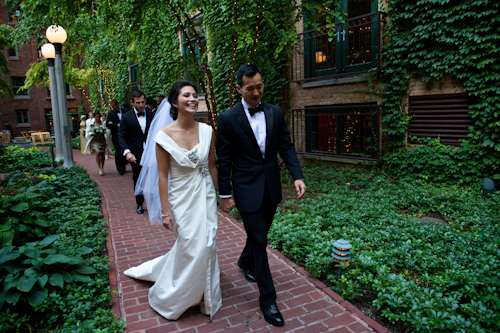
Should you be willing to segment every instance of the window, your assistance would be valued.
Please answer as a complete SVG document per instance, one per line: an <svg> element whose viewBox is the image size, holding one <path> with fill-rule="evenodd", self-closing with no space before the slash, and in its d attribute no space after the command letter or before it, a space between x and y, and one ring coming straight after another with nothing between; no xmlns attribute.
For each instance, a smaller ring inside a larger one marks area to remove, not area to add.
<svg viewBox="0 0 500 333"><path fill-rule="evenodd" d="M78 112L77 108L68 108L69 124L69 130L71 131L71 135L74 136L74 134L78 131L80 118Z"/></svg>
<svg viewBox="0 0 500 333"><path fill-rule="evenodd" d="M72 97L72 90L71 86L67 83L66 84L66 96L68 97ZM47 87L47 96L50 97L50 87Z"/></svg>
<svg viewBox="0 0 500 333"><path fill-rule="evenodd" d="M21 13L19 9L19 5L14 8L13 9L9 3L8 8L8 10L9 22L13 23L17 23L20 22L21 18Z"/></svg>
<svg viewBox="0 0 500 333"><path fill-rule="evenodd" d="M16 123L19 125L29 125L30 123L29 115L29 111L27 110L15 110L16 116Z"/></svg>
<svg viewBox="0 0 500 333"><path fill-rule="evenodd" d="M344 24L340 20L336 21L334 31L328 30L326 26L326 19L323 12L317 12L308 16L314 15L320 27L318 32L315 26L308 25L307 14L304 19L304 32L298 35L298 42L295 46L292 73L292 79L296 82L314 80L318 78L348 76L360 74L378 66L376 56L378 52L379 38L377 3L371 0L343 0L342 8L347 14L347 20ZM331 34L333 31L333 39Z"/></svg>
<svg viewBox="0 0 500 333"><path fill-rule="evenodd" d="M131 83L134 83L140 81L140 70L138 62L137 64L131 65L130 67L130 71Z"/></svg>
<svg viewBox="0 0 500 333"><path fill-rule="evenodd" d="M41 50L41 46L39 47L38 48L38 58L41 59L46 59L42 54Z"/></svg>
<svg viewBox="0 0 500 333"><path fill-rule="evenodd" d="M24 85L26 77L11 77L12 86L14 95L16 97L29 97L29 90L19 90L21 86L22 87Z"/></svg>
<svg viewBox="0 0 500 333"><path fill-rule="evenodd" d="M51 108L49 109L44 109L45 120L46 126L46 131L52 133L50 134L54 134L54 130L53 117L52 110Z"/></svg>
<svg viewBox="0 0 500 333"><path fill-rule="evenodd" d="M303 109L297 109L293 110L293 138L297 151L314 154L331 155L368 159L376 159L378 156L377 152L378 132L378 109L376 104L348 104L346 105L314 106L307 106Z"/></svg>
<svg viewBox="0 0 500 333"><path fill-rule="evenodd" d="M13 44L12 46L7 49L8 58L18 58L18 51L17 44Z"/></svg>
<svg viewBox="0 0 500 333"><path fill-rule="evenodd" d="M469 111L469 105L474 104L471 98L466 94L446 94L442 95L411 96L409 99L409 112L411 117L409 129L409 134L411 137L424 138L439 138L441 143L456 146L460 146L460 139L467 139L469 132L469 127L474 126L474 122ZM416 144L416 139L411 141Z"/></svg>

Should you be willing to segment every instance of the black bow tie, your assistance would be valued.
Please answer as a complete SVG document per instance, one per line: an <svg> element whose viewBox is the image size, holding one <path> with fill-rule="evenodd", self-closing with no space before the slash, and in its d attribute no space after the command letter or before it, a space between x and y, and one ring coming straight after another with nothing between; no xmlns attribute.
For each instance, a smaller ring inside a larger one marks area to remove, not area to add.
<svg viewBox="0 0 500 333"><path fill-rule="evenodd" d="M248 110L251 116L254 116L255 113L262 112L264 111L262 104L260 104L255 108L248 108Z"/></svg>
<svg viewBox="0 0 500 333"><path fill-rule="evenodd" d="M140 117L145 116L145 112L137 112L137 116Z"/></svg>

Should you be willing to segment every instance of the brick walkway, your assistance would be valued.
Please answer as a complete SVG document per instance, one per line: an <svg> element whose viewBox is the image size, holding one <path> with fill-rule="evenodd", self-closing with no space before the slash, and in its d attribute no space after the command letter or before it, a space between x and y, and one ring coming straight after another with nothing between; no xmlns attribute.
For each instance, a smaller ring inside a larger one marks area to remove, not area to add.
<svg viewBox="0 0 500 333"><path fill-rule="evenodd" d="M285 319L285 325L279 328L268 324L263 318L259 308L257 286L246 281L236 263L245 241L245 233L242 226L227 215L219 211L219 228L217 239L223 301L223 305L212 321L206 316L200 314L197 307L191 308L178 321L169 321L158 315L148 304L148 291L152 283L132 279L122 274L126 269L164 254L171 248L175 241L175 234L161 227L150 225L147 214L137 215L133 190L132 173L129 166L124 176L120 176L116 171L113 157L105 161L105 176L99 176L94 156L83 156L78 150L74 150L74 158L77 164L85 168L101 189L104 217L108 222L110 232L107 243L110 260L110 283L113 290L120 290L113 303L113 309L117 315L127 322L127 332L146 333L169 332L340 332L389 332L332 291L319 281L311 277L307 272L284 257L278 251L268 248L268 254L272 273L278 296L278 305Z"/></svg>

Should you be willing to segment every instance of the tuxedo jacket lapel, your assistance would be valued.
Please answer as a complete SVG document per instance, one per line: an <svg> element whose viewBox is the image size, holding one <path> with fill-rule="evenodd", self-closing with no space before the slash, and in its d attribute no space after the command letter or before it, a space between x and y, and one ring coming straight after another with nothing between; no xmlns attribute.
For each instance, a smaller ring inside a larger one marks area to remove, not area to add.
<svg viewBox="0 0 500 333"><path fill-rule="evenodd" d="M243 106L241 102L237 105L238 111L234 116L236 120L241 127L244 133L248 136L251 141L254 148L259 154L259 156L262 156L257 142L249 122L244 110Z"/></svg>

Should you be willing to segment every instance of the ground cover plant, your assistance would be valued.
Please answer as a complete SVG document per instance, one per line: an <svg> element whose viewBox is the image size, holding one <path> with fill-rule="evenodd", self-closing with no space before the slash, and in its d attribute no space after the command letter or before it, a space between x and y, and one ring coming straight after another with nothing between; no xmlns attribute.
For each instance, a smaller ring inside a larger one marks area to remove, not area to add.
<svg viewBox="0 0 500 333"><path fill-rule="evenodd" d="M0 160L0 172L23 171L35 168L51 167L51 155L49 152L43 151L35 147L25 148L17 146L8 146L6 147L2 147L2 152ZM55 164L58 165L63 164L60 162Z"/></svg>
<svg viewBox="0 0 500 333"><path fill-rule="evenodd" d="M84 169L79 167L71 168L47 168L7 174L0 185L0 332L118 332L124 329L124 323L116 320L111 310L112 299L108 279L108 266L105 251L106 224L102 219L99 191Z"/></svg>
<svg viewBox="0 0 500 333"><path fill-rule="evenodd" d="M433 183L423 178L412 180L408 177L403 181L377 173L335 169L327 166L304 168L309 197L299 202L292 200L285 202L276 217L269 235L270 244L306 268L315 276L325 281L340 295L356 304L368 303L373 310L404 332L498 332L500 325L500 235L500 192L486 197L480 192L481 182L469 187ZM332 243L338 239L348 240L353 246L353 257L348 267L341 265L341 277L337 280L337 267L332 258ZM440 217L443 223L409 219L424 216ZM291 181L287 173L283 171L283 180L288 186Z"/></svg>

